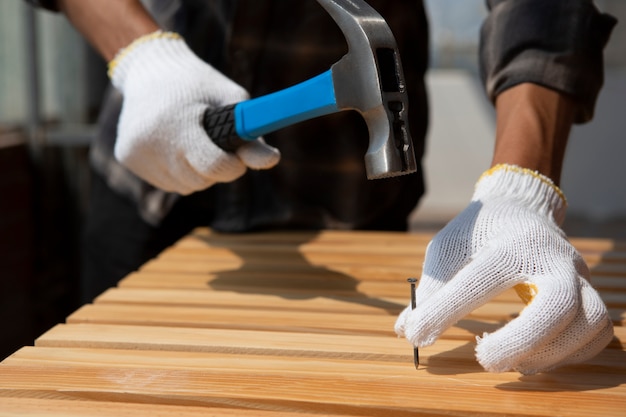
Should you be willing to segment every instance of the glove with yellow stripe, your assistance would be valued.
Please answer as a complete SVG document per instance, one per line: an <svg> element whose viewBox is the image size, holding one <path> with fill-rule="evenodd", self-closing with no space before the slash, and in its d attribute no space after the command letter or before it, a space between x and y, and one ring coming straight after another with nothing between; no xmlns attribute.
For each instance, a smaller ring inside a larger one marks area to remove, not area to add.
<svg viewBox="0 0 626 417"><path fill-rule="evenodd" d="M559 227L565 216L566 201L559 188L548 178L536 172L511 165L498 165L483 174L479 180L469 206L440 231L428 245L421 279L416 292L417 306L413 311L409 306L398 317L395 328L397 334L406 337L413 345L421 347L431 345L444 331L473 310L505 290L514 287L527 305L518 317L496 331L477 338L476 358L487 371L500 372L515 370L528 375L568 364L582 362L596 355L609 343L613 335L612 323L602 300L589 283L589 272L585 262Z"/></svg>
<svg viewBox="0 0 626 417"><path fill-rule="evenodd" d="M153 185L167 191L186 194L207 188L218 182L230 182L244 174L247 168L260 169L272 168L280 159L279 151L258 139L241 147L234 153L225 152L212 142L203 128L202 117L207 107L219 107L247 99L248 93L240 86L197 57L188 47L182 38L174 33L157 31L136 40L121 51L109 64L109 74L113 84L124 95L114 152L117 159L130 170Z"/></svg>

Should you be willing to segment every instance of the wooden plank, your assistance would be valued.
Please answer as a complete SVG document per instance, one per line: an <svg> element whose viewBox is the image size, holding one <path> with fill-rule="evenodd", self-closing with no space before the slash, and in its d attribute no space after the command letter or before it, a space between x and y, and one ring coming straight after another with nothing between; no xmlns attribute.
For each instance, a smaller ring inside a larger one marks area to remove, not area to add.
<svg viewBox="0 0 626 417"><path fill-rule="evenodd" d="M387 360L391 357L410 363L412 359L412 348L407 341L392 334L382 335L349 335L316 333L312 334L294 332L241 330L235 329L211 329L176 327L95 324L60 324L51 329L36 340L36 347L81 347L115 349L162 350L200 352L249 353L258 355L265 354L308 357L337 357L357 359L362 358ZM500 323L484 321L464 320L441 335L441 340L462 340L475 343L475 336L498 327Z"/></svg>
<svg viewBox="0 0 626 417"><path fill-rule="evenodd" d="M197 289L176 288L170 289L158 288L135 288L131 287L111 288L96 298L95 303L144 304L156 304L174 306L234 307L303 310L308 311L325 310L329 312L376 313L397 309L402 310L408 305L410 297L410 287L404 282L399 284L371 287L384 289L387 294L383 295L378 292L364 293L351 289L337 289L330 285L326 287L319 285L313 290L304 290L300 287L264 289L257 291L255 287L249 288L232 285L230 289L212 289L207 288ZM510 289L494 297L491 301L511 303L522 306L520 299L514 290ZM615 304L626 304L626 294L607 292L607 299L612 297Z"/></svg>
<svg viewBox="0 0 626 417"><path fill-rule="evenodd" d="M487 410L497 410L498 415L558 415L569 416L594 415L613 416L622 415L626 405L624 373L608 372L604 365L571 366L559 372L521 379L513 372L497 374L477 372L476 367L450 366L442 376L431 372L419 372L404 363L301 358L297 357L272 357L271 361L266 356L170 352L87 349L23 348L0 365L0 391L7 386L29 392L54 391L69 391L79 398L84 395L97 398L97 393L105 393L108 399L119 402L133 402L156 396L164 404L205 404L214 406L220 403L245 404L250 407L270 405L280 411L300 410L335 413L350 409L374 416L386 416L394 412L455 412L479 415Z"/></svg>
<svg viewBox="0 0 626 417"><path fill-rule="evenodd" d="M445 340L438 346L429 347L423 366L418 370L414 369L408 355L374 355L353 357L349 354L332 357L324 356L255 354L235 352L209 352L153 350L84 348L24 347L5 359L0 366L3 375L0 379L0 389L6 389L11 377L17 378L16 373L12 375L9 370L17 366L32 370L55 366L105 368L130 368L183 370L187 369L200 372L232 372L243 376L240 384L246 384L246 378L252 379L257 375L270 375L291 374L295 377L329 374L328 379L341 378L351 375L357 380L368 381L386 377L415 379L427 385L444 387L451 382L448 376L461 374L467 379L463 382L492 387L502 383L525 381L545 391L563 390L565 384L571 389L582 391L597 389L602 395L624 393L625 365L623 361L614 361L624 354L612 349L608 349L595 358L582 365L563 367L559 372L522 378L517 372L493 373L478 372L481 368L472 358L472 346L464 341ZM43 389L50 383L44 379L26 375L20 379L23 385ZM93 387L111 382L107 378L103 381L96 377ZM68 385L75 383L66 375ZM605 380L601 377L610 369ZM448 363L442 364L442 355ZM579 376L568 381L568 377ZM249 381L254 385L258 381Z"/></svg>
<svg viewBox="0 0 626 417"><path fill-rule="evenodd" d="M421 245L413 245L404 243L399 245L347 244L340 242L326 243L312 242L296 246L287 244L265 243L244 243L230 242L222 244L199 241L184 240L160 253L160 258L174 260L190 259L196 257L228 259L234 257L252 260L263 260L270 252L275 259L288 260L293 259L308 259L315 263L333 264L338 258L341 263L362 263L364 256L373 263L396 264L416 257L421 264L425 254L425 247ZM602 264L626 264L626 251L600 251L587 248L579 252L591 267Z"/></svg>
<svg viewBox="0 0 626 417"><path fill-rule="evenodd" d="M409 343L392 335L374 335L370 336L356 335L320 334L309 335L295 332L237 330L233 329L206 329L175 327L140 326L93 324L62 324L56 326L38 338L35 343L37 347L93 348L147 350L161 350L191 352L215 352L262 355L309 357L320 358L340 358L356 360L398 361L410 363L412 359L412 350ZM442 357L442 345L453 350L444 354L447 359L474 361L473 350L454 350L458 345L451 346L447 344L446 340L463 341L475 345L475 336L497 329L502 323L490 321L462 320L443 334L433 347L422 348L422 364L426 363L433 352ZM619 351L626 342L626 327L615 327L616 341L607 348Z"/></svg>
<svg viewBox="0 0 626 417"><path fill-rule="evenodd" d="M626 292L626 276L605 275L595 274L592 271L591 281L590 281L593 287L600 291L613 292L619 293Z"/></svg>
<svg viewBox="0 0 626 417"><path fill-rule="evenodd" d="M183 250L179 247L172 247L165 250L157 257L161 260L186 261L201 259L212 261L224 261L232 259L242 259L248 262L264 264L284 264L288 265L304 263L330 265L336 264L341 265L350 264L367 265L371 264L378 265L412 265L423 260L423 249L413 248L402 252L395 250L385 250L373 247L365 252L358 247L341 249L335 246L329 247L314 246L307 250L297 247L290 247L261 245L259 246L249 246L244 248L230 247L220 248L208 247L191 250Z"/></svg>
<svg viewBox="0 0 626 417"><path fill-rule="evenodd" d="M174 280L171 273L156 271L143 271L130 274L119 282L118 287L123 288L130 288L177 289L229 291L242 291L256 293L277 292L308 293L312 290L324 289L325 294L330 291L336 294L377 294L382 297L393 296L398 296L401 290L408 297L405 274L399 274L394 277L388 276L390 281L379 281L372 279L343 279L339 280L327 271L295 274L289 271L266 271L235 270L226 272L188 273L179 273Z"/></svg>
<svg viewBox="0 0 626 417"><path fill-rule="evenodd" d="M277 310L302 311L323 311L329 313L374 314L387 312L400 313L408 304L408 294L402 299L380 297L372 298L355 293L351 296L336 295L326 292L315 293L305 296L300 292L279 292L260 294L252 292L180 290L162 289L138 289L127 288L108 290L96 299L96 303L103 304L159 305L171 307L179 306L184 307L229 308Z"/></svg>
<svg viewBox="0 0 626 417"><path fill-rule="evenodd" d="M609 276L613 276L626 277L626 264L620 263L612 263L600 262L596 264L588 264L592 274Z"/></svg>
<svg viewBox="0 0 626 417"><path fill-rule="evenodd" d="M142 271L131 274L119 283L120 288L171 288L222 291L233 291L257 293L266 290L271 290L277 293L305 292L315 296L315 294L368 294L372 296L410 296L410 288L407 282L407 275L385 276L379 280L379 275L366 279L357 279L352 275L347 275L322 269L302 272L273 270L261 271L257 269L240 270L202 273L176 273L176 279L172 279L172 272L162 271Z"/></svg>
<svg viewBox="0 0 626 417"><path fill-rule="evenodd" d="M222 260L218 259L211 260L204 258L198 258L194 260L174 261L157 259L146 262L140 269L140 271L156 272L176 274L201 273L219 273L223 275L230 271L254 271L263 274L281 271L295 277L301 274L310 275L319 272L325 273L329 271L352 278L365 275L382 279L400 276L404 278L421 275L421 266L416 263L407 265L361 265L355 264L313 265L304 261L287 264L275 259L273 261L266 259L261 262L253 263L239 259Z"/></svg>
<svg viewBox="0 0 626 417"><path fill-rule="evenodd" d="M400 306L391 306L390 310L381 309L382 314L374 315L364 315L357 312L362 306L356 300L354 304L354 311L350 313L327 312L323 310L317 311L302 311L297 300L293 300L293 308L285 310L265 309L231 308L219 307L212 308L151 305L102 303L85 305L66 318L68 323L92 323L173 326L208 328L232 328L253 330L268 329L287 331L307 331L353 334L388 334L392 332L396 317L400 310ZM508 321L517 315L522 307L521 303L489 303L476 309L467 318ZM370 301L366 300L363 304L367 305Z"/></svg>
<svg viewBox="0 0 626 417"><path fill-rule="evenodd" d="M422 263L425 255L424 247L414 247L405 245L396 247L390 246L372 246L322 245L314 243L304 246L273 245L267 244L231 245L220 247L198 245L190 248L186 245L176 245L165 250L159 255L159 259L186 261L199 258L214 261L224 261L232 259L241 259L251 262L267 263L267 261L297 263L305 260L309 263L326 265L355 263L360 265L369 264L374 264L409 265L413 266L415 262ZM581 254L590 267L607 264L617 267L624 267L626 263L626 252L606 252L582 251Z"/></svg>
<svg viewBox="0 0 626 417"><path fill-rule="evenodd" d="M171 405L167 404L139 402L133 403L128 402L106 401L107 396L103 395L102 399L84 398L78 399L69 394L48 391L20 393L21 397L12 397L18 393L6 392L0 392L0 415L4 417L10 416L37 417L44 415L50 417L106 417L135 416L168 417L172 416L183 417L302 417L320 415L302 412L286 412L275 410L271 411L256 409L252 410L243 408L245 404L235 408L226 403L223 407L215 406L205 406L189 404L185 405ZM338 414L324 414L329 417L339 417Z"/></svg>
<svg viewBox="0 0 626 417"><path fill-rule="evenodd" d="M199 227L180 240L177 244L184 244L189 241L195 241L207 244L223 245L227 243L236 245L253 243L260 244L269 244L286 243L293 246L305 242L309 242L321 244L331 242L349 245L361 245L368 244L380 246L409 244L424 245L433 238L434 233L410 233L379 231L331 230L307 231L290 230L276 231L269 231L233 234L229 233L222 233L203 227Z"/></svg>
<svg viewBox="0 0 626 417"><path fill-rule="evenodd" d="M68 317L67 323L90 323L193 327L204 328L230 328L256 330L272 330L308 332L321 332L343 334L387 334L393 331L396 315L399 311L390 311L384 315L374 315L278 310L253 310L230 308L216 308L208 309L192 307L141 305L109 304L103 303L96 305L90 304L82 307ZM511 303L489 303L468 314L467 319L485 319L499 321L508 321L519 313L520 305ZM615 325L624 325L626 314L623 309L609 309L609 313Z"/></svg>
<svg viewBox="0 0 626 417"><path fill-rule="evenodd" d="M241 330L231 329L201 329L197 328L88 324L60 324L51 329L36 340L36 347L79 347L115 349L160 350L199 352L214 352L283 356L318 357L364 359L387 361L392 360L412 363L412 350L409 343L390 334L366 336L360 335L318 334L305 335L295 332ZM473 340L474 335L466 330L458 328L456 335L458 339Z"/></svg>
<svg viewBox="0 0 626 417"><path fill-rule="evenodd" d="M396 239L395 242L361 242L357 240L324 242L314 241L304 241L300 243L267 241L263 242L234 240L226 242L206 240L200 240L184 238L165 251L164 254L179 253L194 255L223 252L227 250L236 253L260 253L289 254L295 252L306 254L329 254L340 252L352 255L362 255L366 254L379 255L383 254L393 256L403 255L408 256L424 256L425 247L422 241L417 242L405 241Z"/></svg>
<svg viewBox="0 0 626 417"><path fill-rule="evenodd" d="M618 240L610 238L582 237L570 236L569 239L572 244L580 251L610 252L614 251L619 252L626 252L626 240Z"/></svg>
<svg viewBox="0 0 626 417"><path fill-rule="evenodd" d="M119 323L119 314L115 310L124 310L125 306L146 307L149 311L136 310L139 314L132 317L133 323L138 324L136 320L150 316L155 320L167 313L165 309L159 317L151 312L160 306L171 308L193 308L193 310L183 310L178 309L173 312L171 319L177 318L188 325L211 326L216 324L212 321L198 321L198 308L208 308L207 314L212 314L216 308L221 312L227 311L232 315L237 315L243 309L243 317L247 318L254 314L251 310L259 311L260 317L267 317L268 324L274 316L271 311L286 311L302 319L301 324L311 325L305 313L316 314L320 311L327 315L339 313L349 315L397 315L409 304L407 299L388 297L365 297L360 294L349 296L332 295L327 297L322 293L305 297L299 293L258 293L252 292L240 293L224 291L219 292L191 290L145 289L122 288L108 290L96 300L97 306L85 307L68 318L71 323L94 320L107 320L107 315L112 322ZM469 318L508 320L512 319L523 309L523 305L515 293L511 290L496 297L488 303L469 314ZM603 292L601 294L608 307L612 319L616 325L623 325L626 318L626 294L620 293ZM242 321L229 321L231 325L243 325ZM191 316L188 320L183 319L185 311ZM355 321L361 321L364 319L356 316ZM100 306L107 306L100 311Z"/></svg>
<svg viewBox="0 0 626 417"><path fill-rule="evenodd" d="M161 282L157 285L169 287L175 286L180 282L181 287L204 288L239 282L254 286L283 286L298 287L310 285L312 289L319 285L324 287L327 282L332 280L334 284L343 281L350 283L352 287L364 284L375 283L383 283L387 285L391 283L399 283L406 284L407 278L416 276L419 271L411 268L368 267L324 268L307 267L297 271L270 267L238 268L231 265L224 267L220 265L177 265L169 271L162 265L158 265L153 261L145 265L153 264L151 268L144 267L139 271L130 274L120 282L120 286L133 286L132 281L142 281L146 283L152 280ZM172 279L172 274L176 274L176 279ZM382 289L385 285L377 285Z"/></svg>
<svg viewBox="0 0 626 417"><path fill-rule="evenodd" d="M355 314L291 311L286 314L284 310L255 310L218 308L170 307L143 305L93 304L83 306L67 318L67 323L92 323L187 327L210 328L229 328L255 330L271 330L340 333L349 334L388 334L393 331L394 318L392 313L387 316L371 315L366 324L363 319L363 315Z"/></svg>
<svg viewBox="0 0 626 417"><path fill-rule="evenodd" d="M191 273L179 273L174 280L171 273L146 271L133 273L121 280L118 286L125 289L167 289L221 291L237 291L257 294L272 293L290 293L294 295L302 293L311 295L311 291L324 294L347 295L361 294L370 297L394 297L398 298L409 297L406 281L407 273L382 275L383 280L379 280L380 274L370 274L352 275L353 279L339 279L331 272L321 270L310 273L302 273L295 274L289 271L234 270L225 272ZM626 290L626 279L619 276L592 275L591 283L603 297L607 294L623 294ZM517 297L511 290L496 298L511 301L517 301Z"/></svg>

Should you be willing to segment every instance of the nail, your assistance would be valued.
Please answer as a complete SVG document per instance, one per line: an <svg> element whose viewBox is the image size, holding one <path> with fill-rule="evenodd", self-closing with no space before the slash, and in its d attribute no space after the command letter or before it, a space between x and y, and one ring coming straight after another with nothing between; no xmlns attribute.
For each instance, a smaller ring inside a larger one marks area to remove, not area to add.
<svg viewBox="0 0 626 417"><path fill-rule="evenodd" d="M411 292L411 308L414 309L416 308L415 285L418 279L414 278L408 278L407 280L411 285L410 284ZM419 351L418 347L414 347L414 364L416 369L418 369L419 365Z"/></svg>

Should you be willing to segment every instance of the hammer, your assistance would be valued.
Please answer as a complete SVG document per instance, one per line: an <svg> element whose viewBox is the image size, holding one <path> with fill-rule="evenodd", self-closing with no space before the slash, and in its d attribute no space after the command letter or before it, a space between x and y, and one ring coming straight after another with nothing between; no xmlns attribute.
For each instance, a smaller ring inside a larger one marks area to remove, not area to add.
<svg viewBox="0 0 626 417"><path fill-rule="evenodd" d="M327 71L315 77L280 91L225 107L208 109L203 116L204 127L213 141L224 150L232 152L248 141L296 123L345 110L357 110L366 122L369 134L369 146L365 156L367 179L378 179L416 172L416 162L407 119L408 101L400 57L394 36L384 18L363 0L317 0L337 23L347 41L349 51Z"/></svg>

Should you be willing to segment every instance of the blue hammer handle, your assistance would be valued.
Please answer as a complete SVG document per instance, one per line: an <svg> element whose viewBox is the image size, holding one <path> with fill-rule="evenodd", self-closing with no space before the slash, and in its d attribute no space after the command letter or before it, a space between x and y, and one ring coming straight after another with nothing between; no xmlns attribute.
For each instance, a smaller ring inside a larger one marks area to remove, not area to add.
<svg viewBox="0 0 626 417"><path fill-rule="evenodd" d="M283 90L256 98L220 108L209 108L205 113L203 119L204 126L210 138L221 148L226 151L232 152L242 145L263 135L300 122L339 111L336 100L332 73L332 69L313 78Z"/></svg>

